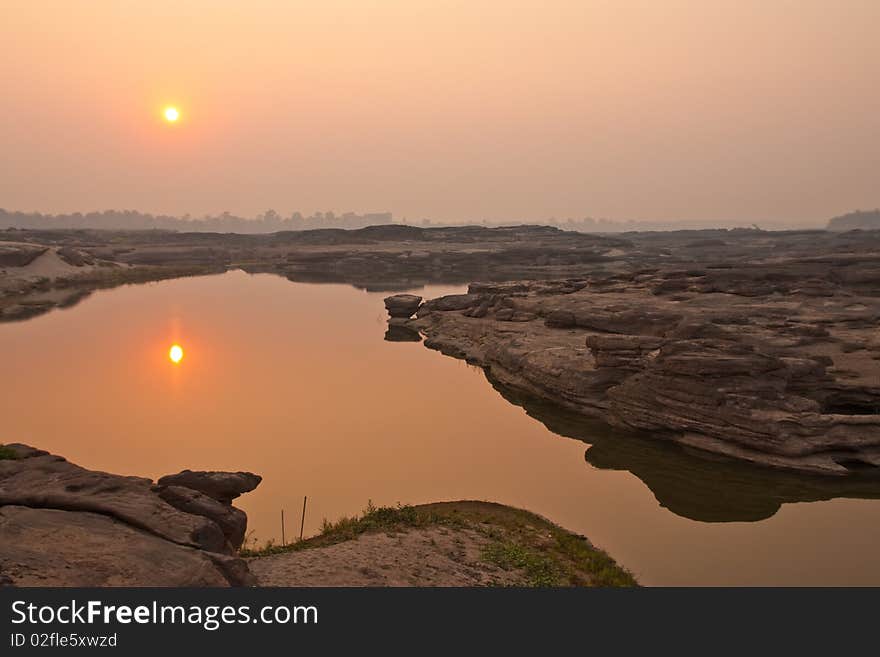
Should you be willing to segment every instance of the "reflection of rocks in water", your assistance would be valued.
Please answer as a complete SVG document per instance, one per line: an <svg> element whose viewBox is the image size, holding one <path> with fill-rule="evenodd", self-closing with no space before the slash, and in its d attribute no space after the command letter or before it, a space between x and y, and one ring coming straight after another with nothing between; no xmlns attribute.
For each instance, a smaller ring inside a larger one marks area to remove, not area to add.
<svg viewBox="0 0 880 657"><path fill-rule="evenodd" d="M418 331L413 330L405 326L393 323L389 323L388 328L385 334L384 338L386 341L397 342L420 342L422 338Z"/></svg>
<svg viewBox="0 0 880 657"><path fill-rule="evenodd" d="M738 461L729 461L707 453L688 450L674 443L624 433L594 421L585 420L581 415L505 388L489 378L493 385L506 400L524 408L527 414L541 422L552 432L592 444L585 452L585 460L596 468L629 471L645 483L661 505L679 516L703 522L759 521L773 516L784 503L819 501L841 497L863 499L880 499L880 476L867 474L836 478L807 475L749 465Z"/></svg>
<svg viewBox="0 0 880 657"><path fill-rule="evenodd" d="M12 305L0 310L0 321L20 321L33 318L57 308L71 308L90 296L93 290L76 288L62 291L55 290L53 294L49 294L44 301L34 294L26 304Z"/></svg>

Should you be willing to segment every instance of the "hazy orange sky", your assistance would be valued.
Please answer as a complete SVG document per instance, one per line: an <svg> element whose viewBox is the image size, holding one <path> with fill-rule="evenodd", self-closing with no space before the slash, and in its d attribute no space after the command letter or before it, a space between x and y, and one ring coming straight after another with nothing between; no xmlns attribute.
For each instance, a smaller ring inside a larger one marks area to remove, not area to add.
<svg viewBox="0 0 880 657"><path fill-rule="evenodd" d="M54 212L115 208L179 214L336 211L392 211L399 217L447 220L605 216L620 219L748 220L779 219L808 224L854 208L880 207L880 1L868 0L441 1L246 1L2 0L0 86L2 93L0 208ZM161 109L169 103L179 107L182 120L174 126L162 122Z"/></svg>

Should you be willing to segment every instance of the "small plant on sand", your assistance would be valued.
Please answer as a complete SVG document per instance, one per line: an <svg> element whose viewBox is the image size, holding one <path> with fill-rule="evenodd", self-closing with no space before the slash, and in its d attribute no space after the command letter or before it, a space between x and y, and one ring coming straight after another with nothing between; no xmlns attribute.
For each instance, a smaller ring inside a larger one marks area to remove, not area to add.
<svg viewBox="0 0 880 657"><path fill-rule="evenodd" d="M333 544L353 539L366 532L379 531L392 531L404 528L421 527L440 522L433 514L420 513L413 506L377 507L369 500L367 506L359 516L348 517L344 516L334 522L324 519L318 536L284 545L279 545L270 540L261 548L243 546L239 554L246 557L263 556Z"/></svg>
<svg viewBox="0 0 880 657"><path fill-rule="evenodd" d="M321 530L321 536L346 540L368 531L391 530L402 527L414 527L423 526L430 523L432 519L425 517L418 513L414 507L399 505L395 507L377 507L369 500L367 506L360 516L348 517L343 517L332 523L324 519Z"/></svg>
<svg viewBox="0 0 880 657"><path fill-rule="evenodd" d="M559 586L561 582L559 569L552 559L538 552L516 543L496 541L483 548L482 556L484 560L505 570L523 570L529 585L536 587L550 587Z"/></svg>
<svg viewBox="0 0 880 657"><path fill-rule="evenodd" d="M594 547L584 538L567 532L563 530L555 530L554 535L559 551L574 563L580 564L581 568L590 574L590 579L593 586L609 587L630 586L636 586L637 582L631 573L618 565L614 559L604 551Z"/></svg>
<svg viewBox="0 0 880 657"><path fill-rule="evenodd" d="M255 530L251 529L245 535L242 541L240 551L252 551L256 550L257 540L255 533Z"/></svg>
<svg viewBox="0 0 880 657"><path fill-rule="evenodd" d="M10 460L18 458L15 452L10 448L4 445L0 445L0 460Z"/></svg>

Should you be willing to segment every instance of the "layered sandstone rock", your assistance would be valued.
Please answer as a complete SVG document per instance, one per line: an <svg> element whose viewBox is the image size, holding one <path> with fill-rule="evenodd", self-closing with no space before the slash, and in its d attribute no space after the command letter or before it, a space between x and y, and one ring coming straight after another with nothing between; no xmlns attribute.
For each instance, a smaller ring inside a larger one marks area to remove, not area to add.
<svg viewBox="0 0 880 657"><path fill-rule="evenodd" d="M256 487L261 478L250 473L183 472L156 486L148 479L87 470L55 455L20 444L6 445L16 458L0 459L0 534L4 546L0 556L0 572L13 585L99 586L111 585L130 586L165 585L173 586L248 585L255 583L244 562L236 556L245 534L246 514L230 505L231 499Z"/></svg>
<svg viewBox="0 0 880 657"><path fill-rule="evenodd" d="M170 486L185 487L199 492L218 501L227 505L242 494L253 490L258 486L262 479L259 475L247 472L236 472L198 471L185 470L177 474L162 476L157 483L158 487Z"/></svg>
<svg viewBox="0 0 880 657"><path fill-rule="evenodd" d="M880 471L880 284L871 287L880 258L880 242L863 244L859 256L828 252L822 258L782 257L753 268L695 262L685 270L681 263L614 273L602 272L576 279L471 285L468 293L426 301L408 326L427 335L425 345L486 367L493 381L630 431L761 464L823 474ZM756 254L746 251L737 257L747 261Z"/></svg>

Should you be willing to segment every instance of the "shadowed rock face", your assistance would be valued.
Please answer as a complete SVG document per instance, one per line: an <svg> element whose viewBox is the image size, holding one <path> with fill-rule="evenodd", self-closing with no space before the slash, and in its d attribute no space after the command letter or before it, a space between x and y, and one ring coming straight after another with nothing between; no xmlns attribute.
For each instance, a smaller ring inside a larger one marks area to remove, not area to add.
<svg viewBox="0 0 880 657"><path fill-rule="evenodd" d="M15 585L101 586L108 585L146 586L151 585L188 586L227 585L250 585L254 583L245 563L235 556L244 536L247 520L245 514L228 503L233 498L256 487L261 478L250 473L181 473L171 478L177 483L155 486L151 480L88 470L55 455L20 444L6 445L18 458L0 460L0 534L3 538L3 549L0 553L0 572ZM183 484L188 483L213 491L217 498ZM66 540L49 540L52 535Z"/></svg>
<svg viewBox="0 0 880 657"><path fill-rule="evenodd" d="M880 499L880 476L869 473L854 473L846 477L828 477L768 468L758 468L743 462L689 449L675 443L619 430L597 421L586 419L581 414L504 386L490 377L490 382L506 400L523 408L527 414L543 424L554 433L591 444L585 452L585 461L595 468L627 471L639 478L653 493L660 505L680 516L702 522L749 522L763 520L772 516L786 503L821 501L837 498Z"/></svg>
<svg viewBox="0 0 880 657"><path fill-rule="evenodd" d="M153 487L160 498L178 510L186 513L205 517L216 524L220 529L231 547L235 550L240 549L245 536L247 524L247 516L243 511L190 488L172 485Z"/></svg>

